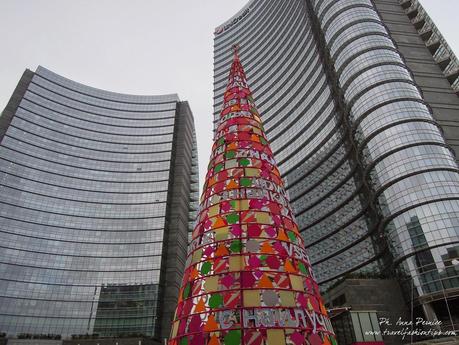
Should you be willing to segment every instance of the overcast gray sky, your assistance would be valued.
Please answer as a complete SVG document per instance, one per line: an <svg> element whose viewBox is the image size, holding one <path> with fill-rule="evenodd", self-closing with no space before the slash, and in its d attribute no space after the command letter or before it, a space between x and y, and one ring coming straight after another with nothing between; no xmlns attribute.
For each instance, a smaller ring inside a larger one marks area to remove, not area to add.
<svg viewBox="0 0 459 345"><path fill-rule="evenodd" d="M213 61L212 48L214 28L237 12L248 0L49 0L0 0L0 44L1 48L0 63L0 109L4 108L25 68L34 70L41 65L57 73L81 83L116 92L138 94L157 94L178 93L181 99L189 101L195 117L200 162L201 186L208 162L211 144ZM459 53L459 38L457 34L457 15L459 8L459 0L421 0L456 53Z"/></svg>

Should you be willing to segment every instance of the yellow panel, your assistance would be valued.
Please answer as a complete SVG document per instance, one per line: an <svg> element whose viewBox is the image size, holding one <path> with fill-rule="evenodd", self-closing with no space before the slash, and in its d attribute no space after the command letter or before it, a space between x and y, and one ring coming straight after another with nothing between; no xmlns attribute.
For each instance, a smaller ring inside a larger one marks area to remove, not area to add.
<svg viewBox="0 0 459 345"><path fill-rule="evenodd" d="M205 279L204 286L205 291L208 293L213 292L218 290L218 276L213 276Z"/></svg>
<svg viewBox="0 0 459 345"><path fill-rule="evenodd" d="M228 237L228 227L222 227L224 228L216 229L215 231L216 237L215 235L215 240L217 241L226 240Z"/></svg>
<svg viewBox="0 0 459 345"><path fill-rule="evenodd" d="M296 305L294 297L294 292L290 291L280 291L279 293L281 300L281 306L286 307L295 307Z"/></svg>
<svg viewBox="0 0 459 345"><path fill-rule="evenodd" d="M248 210L249 208L249 200L240 200L240 210L243 211Z"/></svg>
<svg viewBox="0 0 459 345"><path fill-rule="evenodd" d="M196 250L193 254L192 261L193 264L199 262L201 260L202 256L202 249L200 249Z"/></svg>
<svg viewBox="0 0 459 345"><path fill-rule="evenodd" d="M280 329L268 329L267 332L267 345L286 345L284 331Z"/></svg>
<svg viewBox="0 0 459 345"><path fill-rule="evenodd" d="M219 205L217 205L210 207L208 210L208 217L212 217L218 215L219 213Z"/></svg>
<svg viewBox="0 0 459 345"><path fill-rule="evenodd" d="M211 199L211 203L214 205L220 202L221 198L218 194L216 194L212 196Z"/></svg>
<svg viewBox="0 0 459 345"><path fill-rule="evenodd" d="M304 288L303 279L301 276L291 275L290 274L290 279L292 287L292 289L297 290L303 291L304 293Z"/></svg>
<svg viewBox="0 0 459 345"><path fill-rule="evenodd" d="M232 271L239 271L243 270L242 261L241 256L231 256L229 259L229 270Z"/></svg>
<svg viewBox="0 0 459 345"><path fill-rule="evenodd" d="M173 325L172 332L172 333L171 337L174 338L177 334L178 329L179 325L179 322L177 321L175 321Z"/></svg>
<svg viewBox="0 0 459 345"><path fill-rule="evenodd" d="M245 171L246 177L256 177L260 176L260 169L256 168L245 168Z"/></svg>
<svg viewBox="0 0 459 345"><path fill-rule="evenodd" d="M238 167L238 163L237 160L233 159L231 160L227 160L225 163L225 169L235 168Z"/></svg>
<svg viewBox="0 0 459 345"><path fill-rule="evenodd" d="M272 223L272 219L268 213L264 212L256 212L255 216L258 223L263 224L270 224Z"/></svg>
<svg viewBox="0 0 459 345"><path fill-rule="evenodd" d="M245 290L244 289L243 294L244 307L257 307L261 306L261 304L259 290Z"/></svg>

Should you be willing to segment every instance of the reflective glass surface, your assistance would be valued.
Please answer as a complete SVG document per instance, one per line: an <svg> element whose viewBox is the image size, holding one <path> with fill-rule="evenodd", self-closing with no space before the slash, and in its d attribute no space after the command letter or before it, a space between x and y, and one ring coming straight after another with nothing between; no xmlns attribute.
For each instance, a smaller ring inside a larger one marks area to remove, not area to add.
<svg viewBox="0 0 459 345"><path fill-rule="evenodd" d="M241 59L247 67L247 74L280 170L284 178L295 214L319 282L323 287L357 268L363 272L378 272L388 263L377 258L386 245L400 270L419 277L410 261L415 260L418 249L410 239L410 232L406 224L416 217L421 224L418 236L425 237L423 250L427 253L438 251L455 252L450 247L457 239L457 222L459 202L459 179L457 163L403 59L372 2L368 0L346 0L268 1L252 0L245 6L245 18L214 34L214 111L216 117L221 107L226 70L231 54L231 44L238 43L241 47ZM337 88L343 96L343 109L336 109ZM430 293L440 285L434 285L419 290L419 294ZM320 30L314 31L311 20L317 20ZM369 203L375 205L375 214L369 214ZM324 63L324 54L330 54L328 65ZM336 77L336 83L329 78L330 73ZM323 34L324 43L316 39ZM377 221L384 225L378 230ZM283 28L274 27L282 22ZM249 21L258 25L247 25Z"/></svg>
<svg viewBox="0 0 459 345"><path fill-rule="evenodd" d="M345 139L343 122L334 102L332 89L328 82L318 46L312 29L307 6L304 1L255 1L247 3L248 12L243 20L220 33L215 33L214 50L214 115L216 119L221 109L227 71L231 57L231 45L237 43L241 46L240 55L259 110L263 117L263 123L277 162L286 184L300 229L311 256L312 264L317 263L315 273L319 282L323 283L374 259L376 251L370 241L362 242L370 230L365 219L367 211L361 201L361 184L356 181L356 172ZM361 242L360 247L368 246L365 256L356 251L355 260L345 265L337 265L332 257L341 251L345 251L357 242Z"/></svg>
<svg viewBox="0 0 459 345"><path fill-rule="evenodd" d="M396 267L403 278L406 288L412 283L416 288L417 295L440 293L444 289L459 287L457 276L458 262L453 260L457 253L459 205L459 176L456 160L447 146L439 125L435 122L411 74L371 2L367 0L341 0L339 6L331 0L313 0L325 37L327 46L335 62L335 68L344 97L355 142L359 149L365 176L369 181L384 229L381 237L386 238Z"/></svg>
<svg viewBox="0 0 459 345"><path fill-rule="evenodd" d="M85 86L59 76L39 66L23 98L0 146L0 330L9 334L25 333L36 334L87 334L114 335L124 333L141 333L154 336L158 327L158 308L160 268L161 268L173 137L178 99L176 95L154 96L141 96L117 94Z"/></svg>

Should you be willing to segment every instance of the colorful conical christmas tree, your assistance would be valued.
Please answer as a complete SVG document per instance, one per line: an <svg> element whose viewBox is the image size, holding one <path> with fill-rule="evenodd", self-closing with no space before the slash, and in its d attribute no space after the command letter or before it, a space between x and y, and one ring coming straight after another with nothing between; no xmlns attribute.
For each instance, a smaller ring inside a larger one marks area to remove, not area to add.
<svg viewBox="0 0 459 345"><path fill-rule="evenodd" d="M335 344L335 338L306 254L283 184L250 91L235 47L234 58L214 143L200 205L200 210L192 238L169 344L174 345L258 345L309 344L314 345Z"/></svg>

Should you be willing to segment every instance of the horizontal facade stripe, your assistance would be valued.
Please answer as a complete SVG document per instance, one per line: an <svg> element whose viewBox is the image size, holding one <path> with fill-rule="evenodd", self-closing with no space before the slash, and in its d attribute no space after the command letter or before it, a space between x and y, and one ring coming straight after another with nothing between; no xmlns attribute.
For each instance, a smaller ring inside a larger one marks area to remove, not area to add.
<svg viewBox="0 0 459 345"><path fill-rule="evenodd" d="M77 180L97 182L112 183L118 184L122 183L131 184L140 184L144 183L161 182L165 180L151 180L131 181L109 180L92 179L81 176L76 176L63 174L42 169L40 169L10 160L0 156L0 161L5 161L23 167L37 171L43 172L47 174L69 178L75 179ZM21 178L25 178L22 175ZM5 172L2 170L3 174ZM9 172L6 174L10 174ZM166 171L168 170L163 170Z"/></svg>
<svg viewBox="0 0 459 345"><path fill-rule="evenodd" d="M121 202L110 202L106 201L104 202L100 201L88 200L83 200L60 197L59 196L46 194L19 188L3 184L2 187L8 189L14 190L23 193L30 194L42 197L44 199L48 198L74 202L74 203L93 204L116 205L127 205L125 206L132 205L132 206L139 205L149 205L162 204L167 202L165 201L146 202L138 203L140 202L135 203ZM154 192L156 193L167 192L167 190L159 190ZM137 193L140 194L147 194L145 193Z"/></svg>
<svg viewBox="0 0 459 345"><path fill-rule="evenodd" d="M333 59L337 59L342 52L353 43L362 38L366 38L370 36L379 36L385 38L390 39L390 37L387 33L377 32L371 32L367 34L362 34L351 38L351 39L345 41L341 44L332 57ZM375 46L380 49L385 48L390 48L390 46ZM343 66L345 66L344 63Z"/></svg>
<svg viewBox="0 0 459 345"><path fill-rule="evenodd" d="M125 155L151 155L163 153L169 153L172 151L170 150L146 151L144 152L120 151L102 150L98 148L98 146L91 147L87 147L63 141L57 140L25 130L25 129L21 128L20 130L25 133L27 133L27 137L35 137L58 144L64 145L72 148L76 148L90 151L94 152L111 153ZM164 142L153 144L147 144L139 143L136 145L157 145L172 144L172 140L168 142ZM8 134L4 136L6 137L15 138L13 139L20 140L14 136ZM133 144L126 144L131 146ZM22 137L21 140L25 140ZM127 145L123 144L125 146Z"/></svg>
<svg viewBox="0 0 459 345"><path fill-rule="evenodd" d="M325 213L319 218L315 220L311 223L306 225L303 227L300 226L300 232L303 232L325 220L334 214L339 210L343 208L343 206L349 203L358 196L359 196L359 189L355 189L357 190L351 195L350 195L344 200L340 203L335 205L335 207L331 210ZM296 218L301 217L301 214L300 214L295 216L298 217Z"/></svg>
<svg viewBox="0 0 459 345"><path fill-rule="evenodd" d="M17 264L0 261L0 264L2 264L10 266L15 266L32 268L45 269L49 271L57 271L78 272L105 272L109 273L126 272L146 272L157 271L154 269L140 269L118 270L106 270L76 269L64 269L52 267L28 265Z"/></svg>
<svg viewBox="0 0 459 345"><path fill-rule="evenodd" d="M293 166L283 170L283 175L288 176L289 172L290 173L299 167L305 162L309 160L317 151L324 147L325 144L338 132L339 128L339 127L334 128L337 129L334 131L329 133L321 142L316 145L315 149L312 151L305 157L299 161L294 164ZM338 145L334 145L333 148L340 148L336 146ZM300 152L300 149L296 150Z"/></svg>
<svg viewBox="0 0 459 345"><path fill-rule="evenodd" d="M94 114L94 117L100 117L109 119L110 122L103 122L91 120L87 117L83 118L79 117L50 108L31 99L26 96L23 99L37 106L53 113L57 113L68 118L86 122L108 126L124 128L131 128L135 129L140 128L153 128L169 126L171 125L144 126L138 125L134 126L130 126L123 124L117 124L113 123L114 119L122 121L125 120L140 122L144 122L149 121L149 122L158 121L162 121L170 119L175 119L175 115L161 117L161 118L154 117L150 119L146 118L130 118L112 117L105 115L98 115ZM28 107L22 104L21 108L33 112L32 110L27 108ZM89 113L85 112L85 116ZM41 115L45 116L47 115L39 114L37 115ZM39 97L41 95L35 94Z"/></svg>
<svg viewBox="0 0 459 345"><path fill-rule="evenodd" d="M56 153L63 156L73 157L90 161L101 162L113 163L126 164L149 163L163 162L167 162L171 159L167 159L162 158L155 160L148 160L150 161L142 160L133 160L127 161L111 159L104 159L97 157L88 156L84 156L73 154L67 152L55 150L48 147L39 145L36 143L34 144L24 140L24 137L20 138L13 137L8 135L4 136L12 140L9 141L16 141L26 145L31 145L37 148L50 152ZM149 159L154 158L155 153L150 153ZM124 153L123 156L127 157L131 154L127 153ZM163 153L170 155L170 150ZM161 157L162 155L160 151L156 154ZM8 144L3 146L8 147Z"/></svg>
<svg viewBox="0 0 459 345"><path fill-rule="evenodd" d="M62 252L61 253L57 252L45 252L34 250L28 250L21 248L8 247L0 244L0 248L7 250L11 250L21 252L25 252L41 254L52 256L67 257L90 258L112 258L116 259L131 258L140 258L157 257L163 255L161 254L141 255L133 254L122 256L111 256L89 255L82 255L70 254ZM125 244L128 245L130 244Z"/></svg>
<svg viewBox="0 0 459 345"><path fill-rule="evenodd" d="M368 234L363 237L358 239L357 240L350 243L345 246L340 248L336 251L335 252L331 251L328 252L328 255L316 261L312 261L312 265L316 265L325 262L331 258L335 258L338 255L355 246L366 239L371 235L369 234Z"/></svg>
<svg viewBox="0 0 459 345"><path fill-rule="evenodd" d="M307 249L313 246L319 246L320 248L320 243L336 234L345 229L350 225L355 222L363 216L365 215L366 209L365 209L361 211L356 215L355 215L344 223L344 224L339 226L318 239L317 239L310 243L305 243L305 245L306 249ZM303 232L307 232L307 228L306 230L303 230ZM307 235L309 234L305 234L305 238Z"/></svg>
<svg viewBox="0 0 459 345"><path fill-rule="evenodd" d="M111 117L108 114L98 113L84 109L77 108L68 104L55 100L33 91L28 88L27 92L40 97L45 100L67 108L81 112L87 112L87 113L104 117ZM176 108L171 108L169 109L155 110L141 111L121 110L115 111L111 111L113 109L108 109L113 116L113 118L117 118L125 119L125 117L120 117L116 116L116 112L127 114L133 114L135 120L135 114L142 114L142 113L151 115L154 114L168 112L172 112L176 111ZM76 101L74 102L77 103L84 104L84 103ZM98 108L99 107L91 106L94 108ZM27 100L27 93L25 97ZM99 109L104 109L103 107Z"/></svg>
<svg viewBox="0 0 459 345"><path fill-rule="evenodd" d="M342 179L340 179L334 187L328 191L314 202L310 204L305 208L300 208L302 209L295 208L295 212L298 216L304 213L310 209L316 206L331 196L339 189L345 185L348 181L354 179L355 177L355 167L354 168L347 176ZM314 187L303 193L300 197L304 196L308 194L318 187L321 184L319 183L314 186Z"/></svg>
<svg viewBox="0 0 459 345"><path fill-rule="evenodd" d="M0 173L6 173L11 176L15 177L29 181L39 184L61 188L78 191L86 191L96 193L108 194L123 195L130 195L147 194L159 192L164 192L168 190L159 190L161 191L153 190L146 190L141 192L121 191L104 190L88 189L79 188L75 186L71 186L59 185L55 183L51 183L50 181L42 181L19 175L6 172L0 169ZM156 182L164 183L170 181L167 179L156 181L143 181L138 183L158 183ZM107 182L105 181L97 181L100 182ZM126 181L121 183L127 183ZM77 177L73 177L77 179Z"/></svg>
<svg viewBox="0 0 459 345"><path fill-rule="evenodd" d="M325 115L321 113L325 111L333 101L331 97L326 100L324 105L322 105L317 114L305 127L307 128L312 127L316 123L320 123L320 119ZM305 115L313 106L318 100L325 88L325 86L323 86L311 101L311 102L307 104L306 109L299 116ZM290 129L295 129L295 123L293 122L287 126L278 134L270 138L273 143ZM299 131L295 134L289 136L292 141L297 140L304 134ZM278 163L281 164L288 159L294 155L294 152L289 154ZM288 148L286 145L275 148L277 152L281 152ZM333 110L324 120L329 120L336 115L334 113ZM312 139L315 135L323 129L318 127L309 140L313 140ZM305 94L306 97L309 94ZM269 131L268 134L269 137Z"/></svg>
<svg viewBox="0 0 459 345"><path fill-rule="evenodd" d="M327 142L329 138L333 136L335 133L339 133L340 132L340 128L339 124L335 124L332 130L326 134L325 138L320 142L323 143ZM290 152L288 156L279 161L278 165L281 165L286 162L289 158L293 158L295 154L297 154L302 150L302 146L298 146L298 147ZM318 127L306 141L306 142L301 143L304 144L310 142L316 138L317 134L321 132L323 128ZM335 116L332 112L326 120L331 120ZM320 144L319 143L316 147L318 149L322 148ZM286 172L287 174L289 170L292 170L292 168L288 169Z"/></svg>
<svg viewBox="0 0 459 345"><path fill-rule="evenodd" d="M38 95L45 99L67 107L82 111L86 109L82 108L71 107L69 103L73 103L77 105L87 106L93 109L107 110L114 115L117 113L154 113L163 112L170 109L146 110L141 110L116 108L100 105L96 105L88 103L81 99L72 98L66 95L62 95L58 93L54 90L48 89L44 87L33 82L33 79L30 86L29 86L28 92ZM38 91L37 88L41 89L45 91L57 99L53 99L46 96ZM56 100L60 98L64 99L61 102ZM70 102L66 103L67 99ZM35 88L30 87L31 86L35 86ZM164 104L170 104L169 102Z"/></svg>
<svg viewBox="0 0 459 345"><path fill-rule="evenodd" d="M327 32L327 31L329 27L338 16L344 13L357 8L365 8L371 11L372 11L376 12L373 7L373 6L365 4L353 4L355 5L351 5L343 7L339 7L337 12L336 12L324 23L322 23L322 19L319 17L320 22L321 20L322 28L323 32ZM327 11L333 7L331 5L327 10ZM325 12L321 14L324 16L327 13ZM333 5L335 4L330 4Z"/></svg>
<svg viewBox="0 0 459 345"><path fill-rule="evenodd" d="M142 174L158 172L167 171L169 169L151 170L121 171L113 170L97 169L93 167L81 166L74 165L68 164L61 162L48 159L42 157L38 157L33 155L7 146L2 146L11 151L22 154L26 156L35 158L39 160L48 162L56 164L75 168L79 168L87 170L98 171L117 173L130 174ZM170 160L164 160L160 161L156 161L155 163L159 163L170 162ZM0 157L1 160L4 157Z"/></svg>
<svg viewBox="0 0 459 345"><path fill-rule="evenodd" d="M75 128L85 131L90 132L105 134L113 135L123 137L123 136L132 137L156 136L160 136L168 134L173 134L173 129L173 125L162 126L154 127L155 128L167 128L172 130L172 131L164 133L151 133L147 135L143 134L136 134L134 130L133 133L123 133L109 132L105 131L82 127L72 124L68 122L62 122L57 120L35 112L20 106L19 108L25 111L46 119L57 124L60 124L68 127ZM23 116L16 114L16 117L32 123L37 124L35 122L25 118ZM136 128L137 131L140 128ZM90 125L90 123L87 124Z"/></svg>
<svg viewBox="0 0 459 345"><path fill-rule="evenodd" d="M99 285L94 285L81 283L79 284L69 283L68 285L66 284L55 282L46 282L34 281L30 281L15 279L9 279L2 277L0 277L0 281L10 282L15 283L23 283L37 285L47 285L59 287L74 287L72 286L79 287L87 287L91 288L91 291L94 291L94 288L99 287L101 286ZM154 283L152 284L156 284L158 283Z"/></svg>
<svg viewBox="0 0 459 345"><path fill-rule="evenodd" d="M160 145L172 143L171 139L158 142L123 142L103 140L87 137L80 136L61 131L57 130L56 128L46 127L37 123L24 119L20 119L27 123L30 123L38 127L67 136L81 139L97 143L117 144L125 146L127 145L131 146L132 145L139 146L156 145ZM16 124L11 124L10 127L15 128L19 130L27 132L27 130L21 127ZM50 140L49 138L46 139Z"/></svg>
<svg viewBox="0 0 459 345"><path fill-rule="evenodd" d="M10 299L15 299L31 301L42 301L49 302L54 301L68 303L94 303L93 298L91 295L89 299L60 299L51 300L53 299L38 298L19 296L14 296L0 295L0 300L1 298ZM157 299L152 299L152 301L157 301ZM135 307L130 308L135 310ZM153 313L152 316L154 315Z"/></svg>
<svg viewBox="0 0 459 345"><path fill-rule="evenodd" d="M142 219L162 219L165 217L161 215L158 216L144 217L108 217L101 217L86 215L80 215L68 213L54 212L47 210L39 209L25 206L11 203L10 202L6 202L2 200L0 204L6 205L17 208L40 212L46 214L53 214L77 218L102 219L124 220L129 219L129 220Z"/></svg>
<svg viewBox="0 0 459 345"><path fill-rule="evenodd" d="M119 102L115 100L106 100L97 102L97 99L91 96L87 96L77 91L70 90L66 91L59 88L54 87L54 85L44 85L43 81L39 77L35 76L32 80L29 87L29 91L33 90L36 94L40 94L39 90L43 90L51 93L55 96L58 97L93 107L98 108L112 110L114 111L139 112L139 111L144 112L148 110L136 110L135 107L138 106L144 108L150 106L148 105L155 106L159 105L170 104L175 105L176 102L171 102L156 104L149 104L147 103L139 104L123 102ZM93 99L96 101L93 103L89 102ZM129 105L132 107L125 107Z"/></svg>
<svg viewBox="0 0 459 345"><path fill-rule="evenodd" d="M15 221L27 224L31 224L35 226L44 226L52 228L66 229L74 231L99 231L108 233L113 232L113 233L128 232L141 232L162 231L163 227L156 228L136 229L111 230L98 228L97 229L93 228L78 228L70 227L63 225L57 225L35 222L33 222L25 219L21 219L9 217L0 214L0 219L6 219Z"/></svg>
<svg viewBox="0 0 459 345"><path fill-rule="evenodd" d="M377 136L387 130L388 130L393 127L404 124L420 122L421 123L425 123L438 127L441 131L441 128L437 122L432 119L412 118L414 119L408 119L396 121L390 123L386 125L379 128L368 135L367 134L364 140L363 140L358 143L358 147L359 151L363 151L368 143L370 141Z"/></svg>
<svg viewBox="0 0 459 345"><path fill-rule="evenodd" d="M408 258L415 255L429 250L435 248L443 247L449 245L459 244L459 241L453 241L451 242L446 244L442 244L430 246L427 248L421 248L403 257L398 258L394 263L394 264L398 264L404 261ZM434 271L436 270L431 270Z"/></svg>
<svg viewBox="0 0 459 345"><path fill-rule="evenodd" d="M133 161L112 160L97 158L89 156L82 156L52 149L48 147L39 145L36 143L31 143L23 139L25 138L18 138L7 135L5 136L16 141L42 149L51 152L56 153L60 155L93 161L100 162L106 162L124 164L148 163L152 163L169 161L171 159L162 159L146 161L142 160L137 161L131 160ZM155 153L150 153L150 158L153 158ZM124 153L123 156L130 156L130 153ZM164 153L169 153L172 151L165 151ZM156 152L160 155L162 152ZM3 146L8 147L7 144Z"/></svg>
<svg viewBox="0 0 459 345"><path fill-rule="evenodd" d="M58 282L50 282L34 281L26 280L12 279L1 277L0 276L0 281L10 282L15 283L21 283L37 285L48 285L58 287L64 287L68 286L73 287L73 286L78 287L87 287L91 288L91 291L94 291L94 288L100 287L100 285L93 285L81 283L82 284L74 284L70 283L69 285L60 283ZM159 284L156 282L150 282L153 284Z"/></svg>
<svg viewBox="0 0 459 345"><path fill-rule="evenodd" d="M176 103L178 100L178 96L174 94L152 96L150 95L136 95L117 93L91 87L63 77L46 69L40 65L35 73L35 74L40 77L54 84L59 87L80 93L87 96L104 100L120 102L121 103L133 103L137 104L136 100L143 101L138 104L145 102L152 104L163 104ZM162 100L168 98L167 102ZM122 99L128 99L128 102ZM107 97L102 97L103 94Z"/></svg>
<svg viewBox="0 0 459 345"><path fill-rule="evenodd" d="M288 184L287 188L293 187L299 183L301 183L304 178L308 175L315 170L315 168L320 166L321 165L337 152L343 145L343 143L342 139L336 143L327 153L327 154L322 157L316 164L313 168L311 168L303 174L296 176L295 178L290 175L285 174L287 177ZM298 163L300 167L300 165L308 161L312 156L313 155L309 156L308 156L300 162ZM346 156L350 153L348 153L344 156Z"/></svg>
<svg viewBox="0 0 459 345"><path fill-rule="evenodd" d="M455 168L445 167L437 167L439 168L435 168L425 169L403 175L398 178L392 180L375 191L375 199L379 197L387 188L408 178L410 178L414 176L428 173L438 171L438 172L443 171L447 171L455 173L459 173L459 168L453 169Z"/></svg>
<svg viewBox="0 0 459 345"><path fill-rule="evenodd" d="M420 146L436 146L443 147L449 149L450 149L450 147L444 143L438 142L431 142L421 141L423 142L414 143L400 146L395 149L386 152L382 155L378 157L378 158L371 161L365 169L365 173L368 177L371 172L371 171L374 167L376 165L381 161L390 156L393 154L406 149L415 147Z"/></svg>
<svg viewBox="0 0 459 345"><path fill-rule="evenodd" d="M57 320L63 319L62 318L62 316L48 315L49 314L43 315L36 315L14 314L4 314L0 313L0 316L16 317L27 318L35 318L39 320L42 318ZM123 314L123 319L130 320L135 320L139 319L143 321L145 317L147 317L150 315L141 314L143 315L138 317L132 316L124 316ZM78 317L72 316L70 317L65 317L65 319L77 321L79 320L86 321L87 318L83 317Z"/></svg>
<svg viewBox="0 0 459 345"><path fill-rule="evenodd" d="M347 111L351 111L352 108L358 100L364 96L370 91L381 86L383 86L387 84L398 83L402 83L407 84L412 86L416 86L416 85L413 81L405 79L390 79L382 81L373 84L367 87L356 94L353 98L349 100L347 105L349 109Z"/></svg>
<svg viewBox="0 0 459 345"><path fill-rule="evenodd" d="M352 125L352 129L354 133L356 129L359 125L360 125L362 121L374 112L374 111L387 105L404 102L408 102L419 103L425 106L427 106L426 102L423 100L415 98L407 97L399 97L379 103L368 110L361 114L359 116L357 119L353 119Z"/></svg>
<svg viewBox="0 0 459 345"><path fill-rule="evenodd" d="M369 23L373 23L379 25L383 28L385 28L383 24L379 21L373 18L361 18L363 19L358 19L347 24L343 26L333 34L330 38L329 42L329 46L332 47L337 39L338 41L339 36L347 30L359 24Z"/></svg>
<svg viewBox="0 0 459 345"><path fill-rule="evenodd" d="M14 232L5 230L0 228L0 233L4 233L12 235L19 237L23 237L32 238L38 240L54 242L70 243L79 244L102 245L102 246L123 245L134 245L155 244L162 244L163 242L162 240L158 241L153 241L131 242L100 242L82 241L78 241L52 238L48 238L29 235ZM147 230L150 231L152 230Z"/></svg>
<svg viewBox="0 0 459 345"><path fill-rule="evenodd" d="M379 259L383 256L383 253L381 253L376 256L357 265L347 270L338 273L325 279L319 281L318 283L321 284L325 284L332 281L345 276L350 273L359 270L359 269L369 265L371 263Z"/></svg>
<svg viewBox="0 0 459 345"><path fill-rule="evenodd" d="M387 67L392 66L399 67L405 69L409 74L409 70L402 63L393 61L395 62L384 62L373 64L361 69L359 72L352 75L347 78L345 83L342 86L343 93L346 93L352 82L359 78L363 73L370 71L373 69L380 67ZM391 79L388 80L392 81Z"/></svg>

